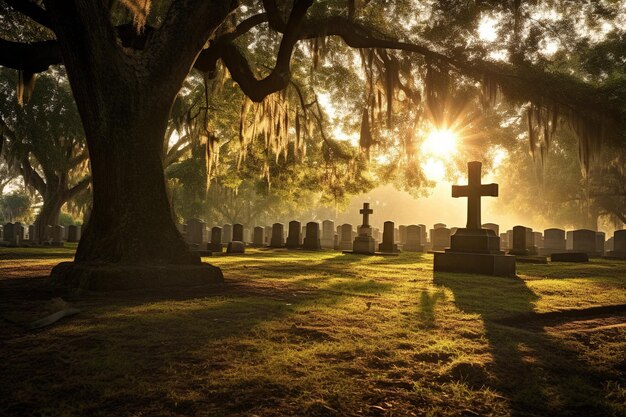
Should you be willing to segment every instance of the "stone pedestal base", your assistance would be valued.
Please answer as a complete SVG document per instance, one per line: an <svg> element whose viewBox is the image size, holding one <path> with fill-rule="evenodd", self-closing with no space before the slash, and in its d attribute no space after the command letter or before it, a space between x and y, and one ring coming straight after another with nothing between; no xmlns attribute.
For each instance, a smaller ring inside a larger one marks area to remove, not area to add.
<svg viewBox="0 0 626 417"><path fill-rule="evenodd" d="M375 253L376 249L375 239L370 236L364 236L358 235L354 240L352 249L353 253L358 253L371 254Z"/></svg>
<svg viewBox="0 0 626 417"><path fill-rule="evenodd" d="M626 259L626 252L614 251L608 251L605 256L605 258L614 259Z"/></svg>
<svg viewBox="0 0 626 417"><path fill-rule="evenodd" d="M589 257L587 253L581 252L568 252L564 253L553 253L550 258L552 262L589 262Z"/></svg>
<svg viewBox="0 0 626 417"><path fill-rule="evenodd" d="M125 265L103 264L82 264L71 262L63 262L53 268L50 277L53 284L96 291L123 290L145 288L158 288L170 286L197 286L210 284L223 283L224 279L221 269L212 265L204 263L193 265Z"/></svg>
<svg viewBox="0 0 626 417"><path fill-rule="evenodd" d="M300 238L296 238L289 236L286 241L285 247L289 249L293 249L300 248L301 246L299 239Z"/></svg>
<svg viewBox="0 0 626 417"><path fill-rule="evenodd" d="M321 245L322 248L327 249L333 249L334 247L334 239L326 239L322 238L320 241Z"/></svg>
<svg viewBox="0 0 626 417"><path fill-rule="evenodd" d="M207 249L208 251L221 253L223 249L223 247L221 243L208 243L207 245Z"/></svg>
<svg viewBox="0 0 626 417"><path fill-rule="evenodd" d="M456 272L487 275L508 277L515 276L516 272L515 263L515 257L509 255L485 253L471 253L446 251L448 252L434 252L434 272Z"/></svg>
<svg viewBox="0 0 626 417"><path fill-rule="evenodd" d="M320 241L321 240L313 238L305 237L304 240L302 247L306 250L321 250L321 246Z"/></svg>
<svg viewBox="0 0 626 417"><path fill-rule="evenodd" d="M380 244L379 245L379 252L388 253L397 253L399 252L397 244L393 243L389 244L382 243Z"/></svg>
<svg viewBox="0 0 626 417"><path fill-rule="evenodd" d="M350 241L340 241L339 244L339 249L343 251L351 251L353 247L353 243Z"/></svg>
<svg viewBox="0 0 626 417"><path fill-rule="evenodd" d="M451 237L451 244L450 246L454 252L471 253L480 253L503 254L500 250L500 238L496 236L494 231L489 229L475 229L459 228ZM446 253L452 250L450 249L446 249Z"/></svg>
<svg viewBox="0 0 626 417"><path fill-rule="evenodd" d="M424 252L424 245L413 243L407 242L402 246L402 250L405 252Z"/></svg>

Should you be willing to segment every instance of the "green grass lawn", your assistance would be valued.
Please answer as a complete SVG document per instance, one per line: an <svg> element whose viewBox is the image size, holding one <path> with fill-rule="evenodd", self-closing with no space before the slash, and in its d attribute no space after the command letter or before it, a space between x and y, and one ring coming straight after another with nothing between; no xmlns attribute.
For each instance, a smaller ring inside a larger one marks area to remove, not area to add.
<svg viewBox="0 0 626 417"><path fill-rule="evenodd" d="M432 272L432 254L402 254L395 258L365 257L329 252L250 250L243 256L218 256L204 259L222 268L227 282L221 286L104 293L88 293L50 288L44 277L55 264L72 256L73 248L0 250L0 375L0 415L15 416L255 416L409 416L416 415L613 416L626 415L626 261L593 260L587 264L518 265L517 279ZM64 306L58 297L82 312L39 331L26 331L24 325ZM597 306L619 306L611 311L594 311Z"/></svg>

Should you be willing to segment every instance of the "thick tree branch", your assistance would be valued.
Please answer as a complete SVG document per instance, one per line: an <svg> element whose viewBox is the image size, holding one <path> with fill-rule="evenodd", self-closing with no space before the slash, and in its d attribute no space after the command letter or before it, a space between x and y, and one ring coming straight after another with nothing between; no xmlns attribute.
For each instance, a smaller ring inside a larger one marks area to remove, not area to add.
<svg viewBox="0 0 626 417"><path fill-rule="evenodd" d="M312 5L312 0L296 0L287 22L279 48L275 66L268 76L259 80L255 76L243 54L230 42L217 42L212 52L210 48L202 53L209 55L208 59L200 59L197 66L202 69L202 65L212 61L211 54L217 54L222 60L230 72L232 77L239 85L244 92L252 101L261 102L267 95L285 88L291 79L290 64L291 58L295 44L299 39L300 25L308 9ZM257 18L259 22L272 14L268 12L268 15Z"/></svg>
<svg viewBox="0 0 626 417"><path fill-rule="evenodd" d="M7 4L17 11L28 17L39 24L49 28L51 24L49 16L47 12L36 4L36 3L29 0L4 0Z"/></svg>
<svg viewBox="0 0 626 417"><path fill-rule="evenodd" d="M33 168L29 160L27 155L21 159L20 168L22 172L23 177L27 183L30 183L43 197L46 193L47 185L40 175Z"/></svg>
<svg viewBox="0 0 626 417"><path fill-rule="evenodd" d="M0 65L19 70L35 73L46 71L49 66L62 63L62 59L59 47L57 41L53 40L44 41L29 43L14 42L0 39Z"/></svg>
<svg viewBox="0 0 626 417"><path fill-rule="evenodd" d="M178 91L180 82L191 69L199 53L206 43L237 5L237 1L177 0L173 0L160 28L154 32L146 46L146 56L150 61L151 75L163 84L169 84L168 80L172 81L171 85L164 85L163 88L172 87Z"/></svg>
<svg viewBox="0 0 626 417"><path fill-rule="evenodd" d="M91 176L87 176L82 179L76 184L67 191L65 196L66 198L67 196L66 201L68 201L72 199L77 195L83 191L87 189L90 184L91 180Z"/></svg>

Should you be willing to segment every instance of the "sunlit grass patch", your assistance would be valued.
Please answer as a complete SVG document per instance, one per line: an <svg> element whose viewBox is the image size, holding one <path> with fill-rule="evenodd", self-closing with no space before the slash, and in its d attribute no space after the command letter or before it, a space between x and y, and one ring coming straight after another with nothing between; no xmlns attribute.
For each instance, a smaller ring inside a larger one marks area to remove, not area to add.
<svg viewBox="0 0 626 417"><path fill-rule="evenodd" d="M504 325L501 320L537 313L626 303L626 262L596 260L584 265L519 265L519 278L503 278L432 272L432 255L404 253L394 258L345 255L330 251L313 252L251 249L243 256L216 256L203 259L222 268L227 281L222 288L171 289L104 294L61 294L82 313L42 331L29 333L12 324L0 349L4 358L0 370L6 383L0 387L0 397L6 400L9 415L272 415L452 415L565 414L606 415L623 413L623 354L625 335L619 317L595 317L594 321L541 323L533 327ZM0 261L0 271L12 273L5 283L31 282L44 285L43 277L55 263L66 258L36 259L26 257ZM2 300L2 312L33 315L46 309L35 307L44 301L41 294L31 299ZM28 298L28 291L10 293Z"/></svg>

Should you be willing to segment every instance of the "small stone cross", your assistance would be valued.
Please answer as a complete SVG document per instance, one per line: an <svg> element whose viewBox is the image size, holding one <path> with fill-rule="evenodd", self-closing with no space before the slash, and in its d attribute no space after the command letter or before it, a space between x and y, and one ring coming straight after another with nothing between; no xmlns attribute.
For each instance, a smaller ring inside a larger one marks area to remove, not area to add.
<svg viewBox="0 0 626 417"><path fill-rule="evenodd" d="M498 184L481 184L481 171L482 163L477 161L468 162L468 185L452 185L452 197L468 197L467 220L466 229L481 229L481 196L498 196Z"/></svg>
<svg viewBox="0 0 626 417"><path fill-rule="evenodd" d="M360 211L360 212L363 216L363 222L362 226L369 226L369 215L373 213L373 210L369 208L369 203L365 203L364 202L363 207Z"/></svg>

